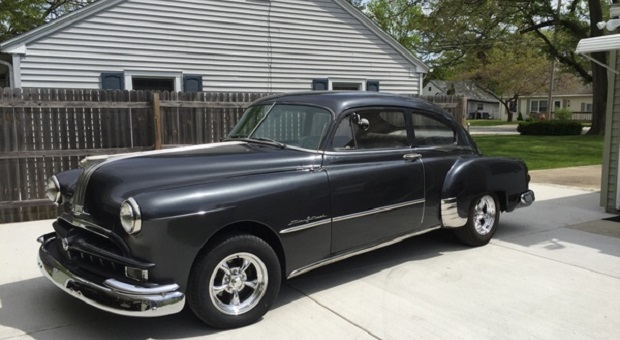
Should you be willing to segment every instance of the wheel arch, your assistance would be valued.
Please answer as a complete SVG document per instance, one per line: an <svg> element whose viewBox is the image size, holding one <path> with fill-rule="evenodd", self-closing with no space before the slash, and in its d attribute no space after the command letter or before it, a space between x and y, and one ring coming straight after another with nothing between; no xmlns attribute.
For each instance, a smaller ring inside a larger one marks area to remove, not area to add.
<svg viewBox="0 0 620 340"><path fill-rule="evenodd" d="M280 263L280 268L283 279L285 277L286 259L283 246L280 239L272 229L265 225L257 222L249 221L243 221L230 224L220 229L208 238L208 239L196 255L191 266L190 276L198 258L206 252L208 251L231 235L242 234L246 234L256 236L264 241L273 249L277 256Z"/></svg>

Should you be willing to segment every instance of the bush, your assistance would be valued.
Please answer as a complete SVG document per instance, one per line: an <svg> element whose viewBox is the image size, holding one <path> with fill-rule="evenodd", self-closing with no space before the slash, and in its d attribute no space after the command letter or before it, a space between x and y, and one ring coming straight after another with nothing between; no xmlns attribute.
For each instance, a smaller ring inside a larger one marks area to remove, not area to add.
<svg viewBox="0 0 620 340"><path fill-rule="evenodd" d="M581 123L573 121L567 121L555 120L553 121L534 121L522 123L519 123L517 130L521 135L581 135L583 127Z"/></svg>
<svg viewBox="0 0 620 340"><path fill-rule="evenodd" d="M553 114L556 119L562 121L567 121L571 119L572 115L572 111L569 110L571 109L565 108L559 108L554 111Z"/></svg>
<svg viewBox="0 0 620 340"><path fill-rule="evenodd" d="M523 118L523 116L521 112L519 112L517 117L517 121L521 121L525 120Z"/></svg>

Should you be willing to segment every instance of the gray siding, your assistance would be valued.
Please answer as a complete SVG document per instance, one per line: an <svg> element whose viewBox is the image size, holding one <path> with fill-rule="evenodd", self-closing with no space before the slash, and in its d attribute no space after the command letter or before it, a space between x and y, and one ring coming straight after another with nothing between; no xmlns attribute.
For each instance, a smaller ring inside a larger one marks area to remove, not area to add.
<svg viewBox="0 0 620 340"><path fill-rule="evenodd" d="M421 77L414 65L332 0L275 0L269 1L247 0L127 0L109 9L90 16L54 34L27 45L27 55L21 62L21 87L100 88L100 72L135 72L152 71L203 75L204 91L265 92L280 92L311 89L311 79L318 78L363 80L368 79L381 80L381 91L411 94L419 94Z"/></svg>
<svg viewBox="0 0 620 340"><path fill-rule="evenodd" d="M616 207L616 202L619 166L620 136L620 77L610 72L610 87L606 125L606 137L604 161L604 174L601 202L608 212L617 212ZM616 70L620 70L620 58L618 58L618 51L612 51L610 61L613 62Z"/></svg>

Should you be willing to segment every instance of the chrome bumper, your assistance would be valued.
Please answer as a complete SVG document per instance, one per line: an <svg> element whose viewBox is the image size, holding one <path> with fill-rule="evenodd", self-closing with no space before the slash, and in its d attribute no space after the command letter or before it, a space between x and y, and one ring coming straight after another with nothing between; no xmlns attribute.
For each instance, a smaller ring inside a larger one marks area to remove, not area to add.
<svg viewBox="0 0 620 340"><path fill-rule="evenodd" d="M179 313L185 305L185 295L178 291L179 287L177 284L159 285L148 287L142 287L129 284L113 279L104 280L103 285L92 282L73 273L53 256L48 249L55 236L50 238L39 237L38 241L42 244L39 250L39 254L37 259L38 265L43 275L64 291L94 307L116 314L143 317L153 317Z"/></svg>
<svg viewBox="0 0 620 340"><path fill-rule="evenodd" d="M519 207L525 207L531 205L535 200L535 195L533 191L531 190L529 190L521 194L520 198Z"/></svg>

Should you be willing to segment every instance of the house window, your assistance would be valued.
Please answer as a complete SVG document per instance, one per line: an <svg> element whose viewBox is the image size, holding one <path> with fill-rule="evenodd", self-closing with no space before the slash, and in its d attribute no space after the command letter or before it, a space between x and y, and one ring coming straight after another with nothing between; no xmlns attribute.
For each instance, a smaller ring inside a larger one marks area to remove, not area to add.
<svg viewBox="0 0 620 340"><path fill-rule="evenodd" d="M351 82L332 82L332 84L331 89L335 91L362 91L363 89L363 83L357 82L359 83Z"/></svg>
<svg viewBox="0 0 620 340"><path fill-rule="evenodd" d="M477 110L479 111L483 111L484 109L484 104L482 103L478 103L477 106Z"/></svg>
<svg viewBox="0 0 620 340"><path fill-rule="evenodd" d="M132 77L132 86L133 90L141 90L164 91L175 91L175 83L174 78L162 78L140 77Z"/></svg>
<svg viewBox="0 0 620 340"><path fill-rule="evenodd" d="M556 109L560 109L561 107L561 103L563 103L559 100L555 100L554 103L554 110Z"/></svg>
<svg viewBox="0 0 620 340"><path fill-rule="evenodd" d="M380 80L362 80L340 79L318 78L320 79L312 79L312 90L315 91L367 91L380 92Z"/></svg>
<svg viewBox="0 0 620 340"><path fill-rule="evenodd" d="M592 103L581 103L581 111L584 112L592 112Z"/></svg>
<svg viewBox="0 0 620 340"><path fill-rule="evenodd" d="M544 112L548 112L548 101L546 100L531 100L530 105L530 112L536 112L540 113Z"/></svg>

